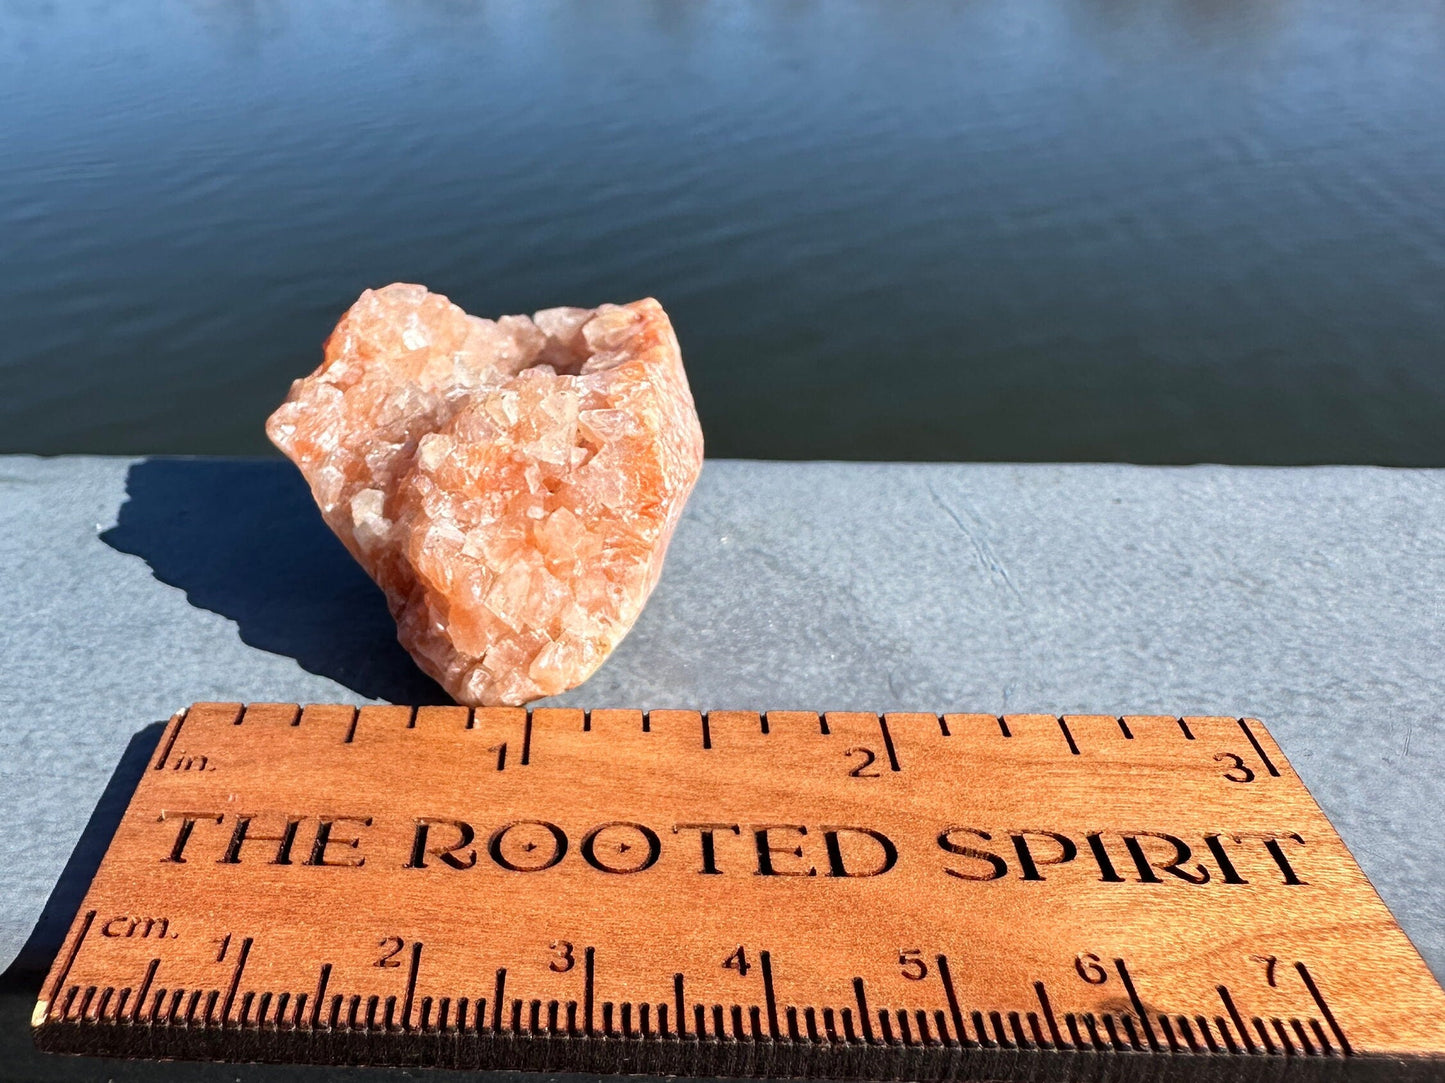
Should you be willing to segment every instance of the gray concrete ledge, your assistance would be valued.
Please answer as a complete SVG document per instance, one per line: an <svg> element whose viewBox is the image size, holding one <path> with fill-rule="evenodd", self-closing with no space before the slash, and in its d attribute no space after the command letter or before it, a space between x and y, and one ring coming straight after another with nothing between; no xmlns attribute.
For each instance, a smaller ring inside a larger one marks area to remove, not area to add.
<svg viewBox="0 0 1445 1083"><path fill-rule="evenodd" d="M973 465L797 464L709 461L675 540L661 585L633 633L590 683L555 702L593 706L1251 714L1264 718L1434 971L1445 977L1445 729L1440 721L1445 672L1445 471ZM193 700L428 701L440 696L400 649L379 594L326 530L290 464L273 461L0 457L0 824L0 967L29 943L22 965L46 965L105 840L94 828L72 858L87 821L116 817L157 734L153 724Z"/></svg>

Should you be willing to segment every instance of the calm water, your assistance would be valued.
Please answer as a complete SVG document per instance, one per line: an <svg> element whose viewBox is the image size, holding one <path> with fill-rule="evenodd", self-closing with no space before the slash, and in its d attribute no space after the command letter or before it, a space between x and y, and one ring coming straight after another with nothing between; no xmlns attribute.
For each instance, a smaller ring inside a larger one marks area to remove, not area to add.
<svg viewBox="0 0 1445 1083"><path fill-rule="evenodd" d="M657 295L674 315L714 456L1445 464L1445 3L1306 0L1100 0L561 3L442 0L209 0L101 3L0 0L0 451L264 452L262 421L293 377L314 368L325 333L361 289L399 279L423 282L480 315Z"/></svg>

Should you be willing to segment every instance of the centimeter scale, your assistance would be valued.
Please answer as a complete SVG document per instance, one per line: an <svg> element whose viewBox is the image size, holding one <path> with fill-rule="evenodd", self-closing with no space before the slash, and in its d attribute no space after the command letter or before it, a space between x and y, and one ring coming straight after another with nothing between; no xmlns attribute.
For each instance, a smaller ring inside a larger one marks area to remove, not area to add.
<svg viewBox="0 0 1445 1083"><path fill-rule="evenodd" d="M171 720L44 986L32 1020L42 1050L108 1055L695 1075L894 1079L1445 1079L1445 995L1261 723L1245 718L1042 716L369 707L202 703Z"/></svg>

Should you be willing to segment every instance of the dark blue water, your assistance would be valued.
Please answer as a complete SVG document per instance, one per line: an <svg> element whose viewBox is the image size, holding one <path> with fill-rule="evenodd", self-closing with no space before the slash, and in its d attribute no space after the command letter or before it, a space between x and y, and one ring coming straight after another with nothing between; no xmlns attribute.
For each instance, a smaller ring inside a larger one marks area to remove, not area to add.
<svg viewBox="0 0 1445 1083"><path fill-rule="evenodd" d="M422 281L480 315L659 296L678 327L712 455L788 457L1445 463L1445 4L1339 0L1022 0L1007 3L707 2L593 3L330 0L0 2L0 451L255 452L266 449L261 422L294 377L313 368L329 326L363 288L396 280Z"/></svg>

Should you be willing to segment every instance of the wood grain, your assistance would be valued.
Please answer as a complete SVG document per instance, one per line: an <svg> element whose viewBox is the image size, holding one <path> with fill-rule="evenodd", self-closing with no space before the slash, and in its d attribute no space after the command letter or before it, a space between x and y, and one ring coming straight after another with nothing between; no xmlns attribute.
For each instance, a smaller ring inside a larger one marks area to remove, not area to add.
<svg viewBox="0 0 1445 1083"><path fill-rule="evenodd" d="M698 1075L897 1079L1445 1079L1445 996L1261 723L1228 718L971 715L368 707L202 703L171 720L35 1006L35 1041L45 1050L111 1055Z"/></svg>

